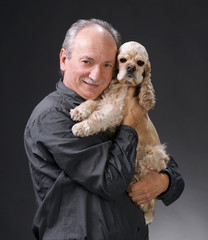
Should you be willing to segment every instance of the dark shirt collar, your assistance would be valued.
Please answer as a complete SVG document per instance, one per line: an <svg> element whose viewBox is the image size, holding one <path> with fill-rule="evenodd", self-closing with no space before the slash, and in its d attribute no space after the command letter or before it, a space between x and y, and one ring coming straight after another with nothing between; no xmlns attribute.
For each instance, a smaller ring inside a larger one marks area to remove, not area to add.
<svg viewBox="0 0 208 240"><path fill-rule="evenodd" d="M69 88L63 83L63 79L60 79L56 86L57 92L62 95L65 95L65 97L71 100L72 99L75 101L72 101L78 105L86 100L80 96L73 90Z"/></svg>

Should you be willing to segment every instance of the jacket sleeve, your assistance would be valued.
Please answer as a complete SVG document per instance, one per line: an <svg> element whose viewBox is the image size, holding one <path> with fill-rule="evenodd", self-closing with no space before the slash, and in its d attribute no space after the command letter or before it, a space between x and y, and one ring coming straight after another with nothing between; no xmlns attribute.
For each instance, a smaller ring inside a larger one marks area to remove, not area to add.
<svg viewBox="0 0 208 240"><path fill-rule="evenodd" d="M90 191L106 199L116 199L123 193L124 193L133 176L136 156L136 149L138 141L137 133L131 128L127 126L121 126L113 140L109 140L104 133L103 133L83 138L73 136L71 129L74 123L66 112L54 109L40 115L31 125L29 134L31 137L33 154L38 158L56 165L61 169L74 181L86 188Z"/></svg>
<svg viewBox="0 0 208 240"><path fill-rule="evenodd" d="M173 158L173 157L170 156L170 159L166 168L167 169L162 170L161 173L165 173L168 174L170 181L169 186L166 192L158 196L158 199L162 200L165 205L167 206L171 204L179 198L182 193L184 189L184 185L185 185L183 178L178 168L178 165Z"/></svg>

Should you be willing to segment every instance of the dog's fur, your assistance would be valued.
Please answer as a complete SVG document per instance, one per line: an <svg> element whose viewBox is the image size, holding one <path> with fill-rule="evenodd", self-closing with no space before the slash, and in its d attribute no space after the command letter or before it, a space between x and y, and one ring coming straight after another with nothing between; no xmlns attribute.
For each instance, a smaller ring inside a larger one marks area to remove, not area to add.
<svg viewBox="0 0 208 240"><path fill-rule="evenodd" d="M74 135L84 137L95 134L101 131L115 132L117 126L120 125L123 119L123 114L124 100L129 86L136 86L139 90L138 96L140 105L146 109L147 111L153 108L155 104L155 96L153 87L150 78L151 67L146 49L140 44L136 42L127 42L120 47L118 55L118 72L117 77L112 80L109 86L97 100L87 100L74 109L71 109L70 113L73 120L81 122L75 124L72 129ZM139 143L137 149L137 155L134 180L132 182L141 178L145 175L144 168L148 168L158 172L166 167L169 158L166 153L164 145L161 144L156 130L147 113L145 114L139 123L137 131L139 136ZM148 203L143 204L139 207L144 211L146 224L149 224L153 221L155 204L155 198Z"/></svg>

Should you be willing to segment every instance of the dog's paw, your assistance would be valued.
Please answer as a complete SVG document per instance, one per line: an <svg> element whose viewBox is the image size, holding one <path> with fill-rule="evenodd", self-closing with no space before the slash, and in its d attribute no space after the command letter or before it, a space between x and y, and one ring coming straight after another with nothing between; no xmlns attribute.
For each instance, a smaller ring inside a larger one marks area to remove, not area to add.
<svg viewBox="0 0 208 240"><path fill-rule="evenodd" d="M151 200L151 201L140 205L140 209L144 212L145 221L147 225L152 223L154 218L154 212L156 204L156 200L154 199Z"/></svg>
<svg viewBox="0 0 208 240"><path fill-rule="evenodd" d="M88 118L93 111L97 108L97 103L95 101L91 100L88 100L82 103L78 106L75 108L70 110L70 113L72 120L77 121L82 121Z"/></svg>
<svg viewBox="0 0 208 240"><path fill-rule="evenodd" d="M86 137L93 134L90 127L87 123L88 122L81 122L76 124L72 127L72 131L75 136L84 137Z"/></svg>
<svg viewBox="0 0 208 240"><path fill-rule="evenodd" d="M148 225L152 223L154 218L154 212L150 211L149 212L145 212L144 216L145 218L146 225Z"/></svg>
<svg viewBox="0 0 208 240"><path fill-rule="evenodd" d="M85 119L90 115L90 111L82 109L82 110L78 108L74 108L76 109L72 109L71 108L70 113L72 120L77 121L81 121Z"/></svg>

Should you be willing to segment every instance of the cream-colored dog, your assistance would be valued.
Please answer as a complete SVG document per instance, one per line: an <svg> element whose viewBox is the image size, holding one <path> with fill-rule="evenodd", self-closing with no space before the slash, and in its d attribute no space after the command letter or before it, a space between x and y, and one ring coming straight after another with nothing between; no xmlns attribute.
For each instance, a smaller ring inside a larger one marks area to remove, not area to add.
<svg viewBox="0 0 208 240"><path fill-rule="evenodd" d="M119 49L118 58L118 69L119 71L116 78L112 80L108 87L98 99L94 100L87 100L75 108L70 111L71 116L74 121L82 121L75 124L72 129L74 135L84 137L95 134L101 131L107 131L111 133L115 132L116 127L120 125L123 119L123 113L124 101L129 86L136 86L139 90L138 96L140 105L148 111L155 106L155 99L154 90L150 78L151 67L146 49L140 44L132 41L123 44ZM144 167L160 172L159 171L166 167L169 158L165 151L165 147L161 144L156 130L147 113L145 114L138 125L139 142L137 149L137 155L134 180L132 181L138 180L145 175ZM146 224L149 224L153 221L155 204L155 198L148 203L140 205L140 207L144 212Z"/></svg>

